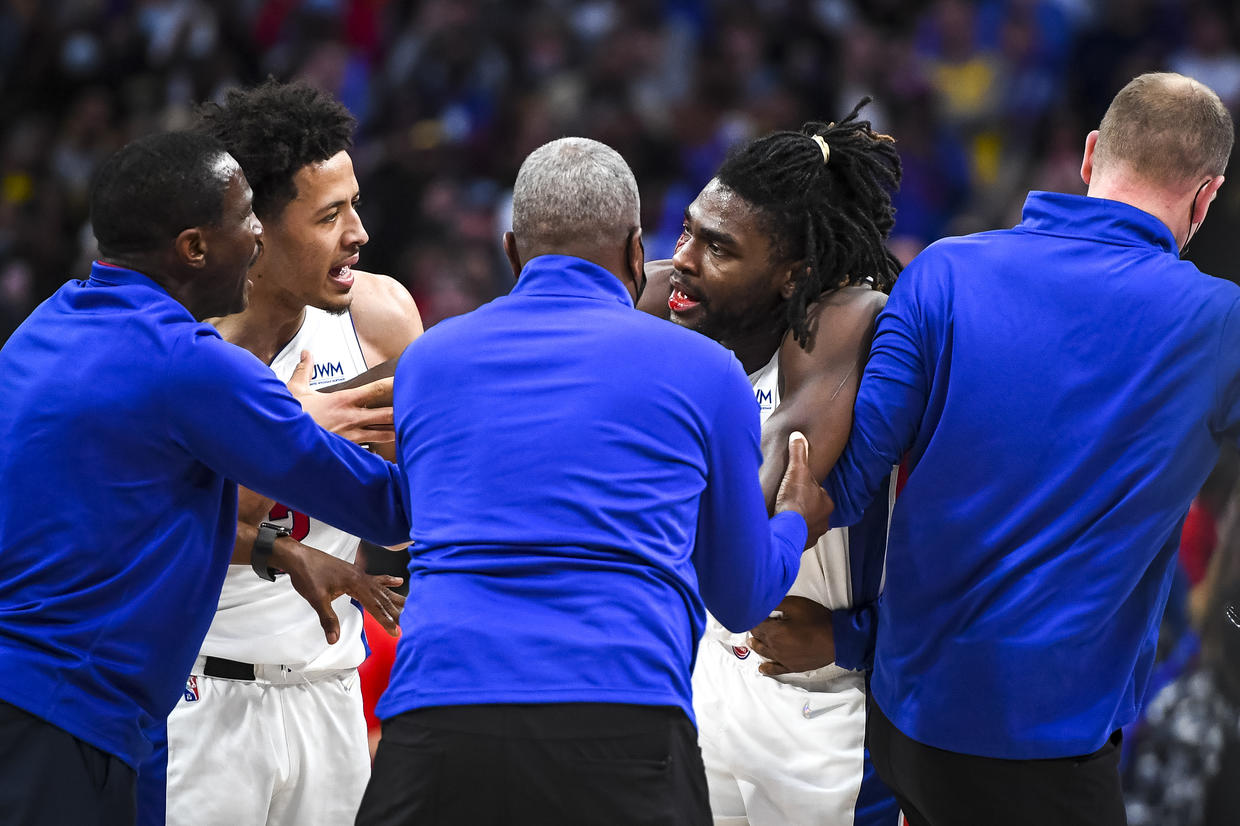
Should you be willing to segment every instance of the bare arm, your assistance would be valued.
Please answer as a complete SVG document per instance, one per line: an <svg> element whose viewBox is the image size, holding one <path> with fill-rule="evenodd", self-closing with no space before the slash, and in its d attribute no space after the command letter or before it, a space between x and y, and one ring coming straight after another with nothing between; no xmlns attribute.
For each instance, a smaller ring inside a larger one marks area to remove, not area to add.
<svg viewBox="0 0 1240 826"><path fill-rule="evenodd" d="M271 567L286 572L294 588L318 614L327 642L332 645L339 640L339 620L332 607L333 600L345 593L357 599L391 636L399 635L399 617L406 598L392 590L404 583L402 578L383 575L375 576L366 574L363 568L304 544L288 536L275 539L270 560ZM258 534L258 526L239 522L232 563L250 565L250 553Z"/></svg>
<svg viewBox="0 0 1240 826"><path fill-rule="evenodd" d="M332 607L334 598L346 593L358 600L391 636L399 634L399 616L406 598L389 589L399 587L404 581L399 577L367 575L363 568L304 544L289 536L276 539L271 556L271 566L287 573L294 588L311 606L319 616L327 641L334 644L339 639L339 621ZM267 517L275 502L245 488L239 488L238 524L231 564L250 566L251 551L258 534L258 527Z"/></svg>
<svg viewBox="0 0 1240 826"><path fill-rule="evenodd" d="M786 465L788 436L795 430L804 433L814 449L810 458L811 469L816 479L824 480L846 444L851 429L853 405L857 389L868 355L876 318L886 300L886 295L861 287L849 287L832 294L810 309L815 332L812 349L807 351L793 340L789 331L780 352L781 402L763 426L762 439L763 462L761 476L764 495L771 507Z"/></svg>
<svg viewBox="0 0 1240 826"><path fill-rule="evenodd" d="M422 334L424 330L417 306L407 289L396 280L384 275L355 271L354 297L350 310L366 364L373 368L392 359L398 359L408 345ZM390 440L377 441L371 444L373 450L391 461L397 459L394 437Z"/></svg>
<svg viewBox="0 0 1240 826"><path fill-rule="evenodd" d="M761 478L769 505L785 468L788 433L800 429L814 446L809 462L815 479L824 480L845 446L851 429L853 404L873 334L875 321L887 296L864 288L846 288L828 297L813 308L810 316L816 327L812 350L806 351L788 335L780 352L780 372L783 382L780 403L763 427ZM786 596L777 609L782 616L763 621L751 632L750 647L768 660L759 669L768 676L814 670L835 661L831 612L819 603L801 596Z"/></svg>
<svg viewBox="0 0 1240 826"><path fill-rule="evenodd" d="M406 288L396 280L387 276L355 271L354 299L350 309L366 363L372 367L390 359L399 357L410 343L423 333L423 326L416 303Z"/></svg>

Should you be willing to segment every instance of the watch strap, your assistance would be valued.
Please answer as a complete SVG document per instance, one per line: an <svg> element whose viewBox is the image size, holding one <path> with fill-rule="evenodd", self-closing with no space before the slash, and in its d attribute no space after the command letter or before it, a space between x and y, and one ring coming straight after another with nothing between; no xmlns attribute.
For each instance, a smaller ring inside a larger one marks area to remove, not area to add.
<svg viewBox="0 0 1240 826"><path fill-rule="evenodd" d="M251 552L251 567L258 576L269 581L275 581L276 575L284 572L270 567L270 561L273 551L274 541L278 538L292 535L290 530L277 524L269 522L262 522L259 527Z"/></svg>

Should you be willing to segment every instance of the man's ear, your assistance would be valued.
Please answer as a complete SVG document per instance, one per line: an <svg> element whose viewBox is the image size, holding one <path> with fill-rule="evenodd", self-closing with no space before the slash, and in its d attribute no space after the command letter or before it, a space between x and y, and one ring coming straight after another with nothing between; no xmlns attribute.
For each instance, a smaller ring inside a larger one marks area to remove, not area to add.
<svg viewBox="0 0 1240 826"><path fill-rule="evenodd" d="M196 268L202 268L206 266L207 241L200 227L192 227L181 231L174 241L174 249L178 258L188 266Z"/></svg>
<svg viewBox="0 0 1240 826"><path fill-rule="evenodd" d="M1193 206L1192 223L1199 224L1204 221L1209 207L1224 181L1224 176L1220 175L1210 179L1200 191Z"/></svg>
<svg viewBox="0 0 1240 826"><path fill-rule="evenodd" d="M518 279L523 268L520 257L515 236L512 230L504 233L502 241L503 245L503 250L512 270L515 279Z"/></svg>
<svg viewBox="0 0 1240 826"><path fill-rule="evenodd" d="M1091 182L1094 165L1094 158L1099 132L1098 130L1093 130L1087 135L1080 173L1083 182L1088 186Z"/></svg>
<svg viewBox="0 0 1240 826"><path fill-rule="evenodd" d="M639 226L631 230L626 240L625 258L634 290L634 303L639 299L646 286L644 247L642 240L642 231Z"/></svg>
<svg viewBox="0 0 1240 826"><path fill-rule="evenodd" d="M781 271L782 280L779 284L780 297L785 300L790 299L795 292L800 280L809 277L810 273L809 269L805 266L803 261L794 261L787 268Z"/></svg>

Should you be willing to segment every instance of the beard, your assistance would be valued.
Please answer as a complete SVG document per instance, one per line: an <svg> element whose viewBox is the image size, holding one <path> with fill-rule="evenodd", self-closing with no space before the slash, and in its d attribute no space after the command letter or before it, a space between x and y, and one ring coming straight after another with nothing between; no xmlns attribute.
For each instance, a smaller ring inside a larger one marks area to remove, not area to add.
<svg viewBox="0 0 1240 826"><path fill-rule="evenodd" d="M683 325L700 333L731 349L736 342L766 335L781 335L787 326L784 311L784 300L777 298L765 301L753 300L743 307L727 309L716 309L704 301L701 305L705 311L696 322Z"/></svg>

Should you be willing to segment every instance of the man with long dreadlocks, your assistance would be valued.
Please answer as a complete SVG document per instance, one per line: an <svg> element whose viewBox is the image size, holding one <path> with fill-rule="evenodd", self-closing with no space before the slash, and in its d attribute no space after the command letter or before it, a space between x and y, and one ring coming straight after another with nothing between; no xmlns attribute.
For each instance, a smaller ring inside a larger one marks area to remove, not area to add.
<svg viewBox="0 0 1240 826"><path fill-rule="evenodd" d="M855 391L865 363L876 318L900 269L884 243L894 222L890 194L899 182L900 166L892 140L856 117L866 98L839 124L809 123L800 131L778 132L753 141L731 156L688 208L673 259L648 266L649 284L639 307L706 334L731 349L749 374L763 418L763 487L770 505L787 461L787 434L801 429L814 447L809 464L824 479L847 440ZM733 636L712 620L699 650L693 681L694 703L716 824L896 824L897 805L869 765L864 746L866 692L863 674L873 622L872 605L882 581L882 555L891 500L884 499L852 529L831 531L803 556L795 585L773 615L747 635Z"/></svg>

